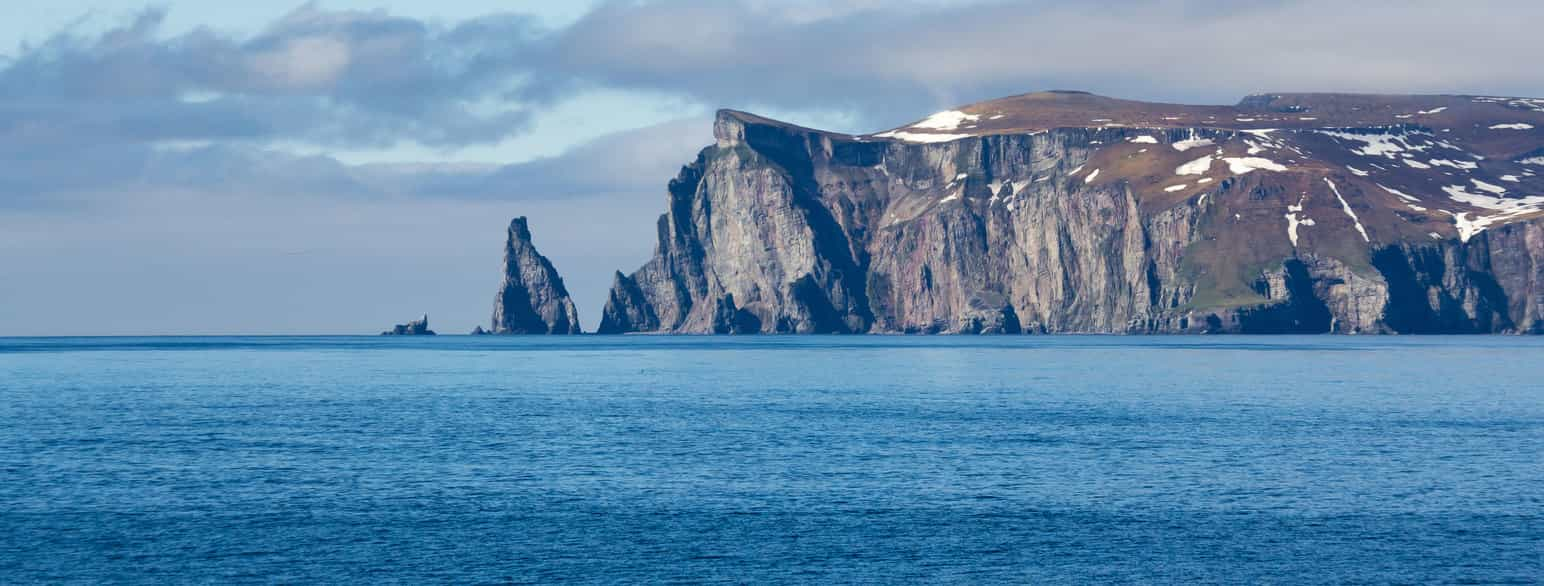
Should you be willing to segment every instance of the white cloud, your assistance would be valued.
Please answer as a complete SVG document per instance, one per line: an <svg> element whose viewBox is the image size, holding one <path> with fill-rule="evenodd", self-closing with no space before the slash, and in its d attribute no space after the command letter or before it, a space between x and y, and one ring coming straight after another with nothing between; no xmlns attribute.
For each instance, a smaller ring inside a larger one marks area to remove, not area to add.
<svg viewBox="0 0 1544 586"><path fill-rule="evenodd" d="M351 58L349 45L337 39L323 36L317 36L286 40L281 47L250 56L250 66L254 75L280 89L297 90L318 90L334 84L350 63Z"/></svg>

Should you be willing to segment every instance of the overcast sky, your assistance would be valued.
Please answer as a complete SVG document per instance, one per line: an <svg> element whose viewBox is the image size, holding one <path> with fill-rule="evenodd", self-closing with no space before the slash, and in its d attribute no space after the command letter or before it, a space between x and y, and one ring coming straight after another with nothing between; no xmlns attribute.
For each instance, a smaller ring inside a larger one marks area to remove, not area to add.
<svg viewBox="0 0 1544 586"><path fill-rule="evenodd" d="M597 322L612 270L632 271L649 256L667 182L710 138L711 113L729 106L840 132L884 130L968 102L1043 89L1082 89L1125 98L1223 104L1260 90L1544 95L1543 36L1544 4L1535 0L1449 1L1211 0L1107 1L704 0L523 2L506 0L338 0L300 4L174 0L150 5L130 0L52 0L0 3L0 335L373 333L426 312L441 333L462 333L487 322L499 277L504 229L512 216L529 215L534 239L563 273L588 328Z"/></svg>

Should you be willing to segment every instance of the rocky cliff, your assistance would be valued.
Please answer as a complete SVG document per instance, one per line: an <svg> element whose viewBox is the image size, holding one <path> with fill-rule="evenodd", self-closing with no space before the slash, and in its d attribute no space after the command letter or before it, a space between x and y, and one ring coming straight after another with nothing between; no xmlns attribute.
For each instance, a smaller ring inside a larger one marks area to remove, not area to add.
<svg viewBox="0 0 1544 586"><path fill-rule="evenodd" d="M526 219L518 216L509 225L504 258L504 277L494 303L490 334L581 334L577 311L561 278L549 260L538 252L532 243Z"/></svg>
<svg viewBox="0 0 1544 586"><path fill-rule="evenodd" d="M1076 92L1049 92L1009 98L942 112L900 130L857 136L806 129L740 112L721 111L715 125L715 141L670 183L655 256L632 275L617 274L599 331L702 333L1202 333L1483 333L1544 332L1544 182L1535 171L1544 165L1544 100L1464 96L1254 95L1235 106L1190 106L1122 101Z"/></svg>

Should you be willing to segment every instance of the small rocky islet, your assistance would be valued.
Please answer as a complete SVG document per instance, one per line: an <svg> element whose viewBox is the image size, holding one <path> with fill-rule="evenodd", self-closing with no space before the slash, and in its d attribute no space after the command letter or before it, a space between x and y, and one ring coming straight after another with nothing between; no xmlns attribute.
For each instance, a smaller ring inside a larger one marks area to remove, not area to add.
<svg viewBox="0 0 1544 586"><path fill-rule="evenodd" d="M433 330L429 329L427 313L421 319L408 322L407 324L400 324L396 325L390 330L382 332L380 336L432 336L437 335Z"/></svg>

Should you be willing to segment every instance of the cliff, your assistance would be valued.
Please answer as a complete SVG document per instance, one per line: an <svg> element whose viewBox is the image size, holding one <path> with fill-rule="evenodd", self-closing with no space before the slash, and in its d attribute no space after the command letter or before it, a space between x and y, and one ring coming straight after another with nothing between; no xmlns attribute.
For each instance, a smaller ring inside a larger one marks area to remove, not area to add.
<svg viewBox="0 0 1544 586"><path fill-rule="evenodd" d="M504 276L494 304L490 333L506 335L517 334L581 334L577 311L561 278L549 260L540 254L532 243L526 219L518 216L509 225L504 258Z"/></svg>
<svg viewBox="0 0 1544 586"><path fill-rule="evenodd" d="M632 275L617 273L599 331L698 333L1485 333L1544 332L1544 182L1534 171L1544 164L1544 100L1459 96L1375 96L1316 94L1251 96L1236 106L1190 106L1122 101L1076 92L1049 92L1008 98L941 112L908 127L862 136L821 132L734 111L719 112L715 140L670 183L654 257Z"/></svg>

